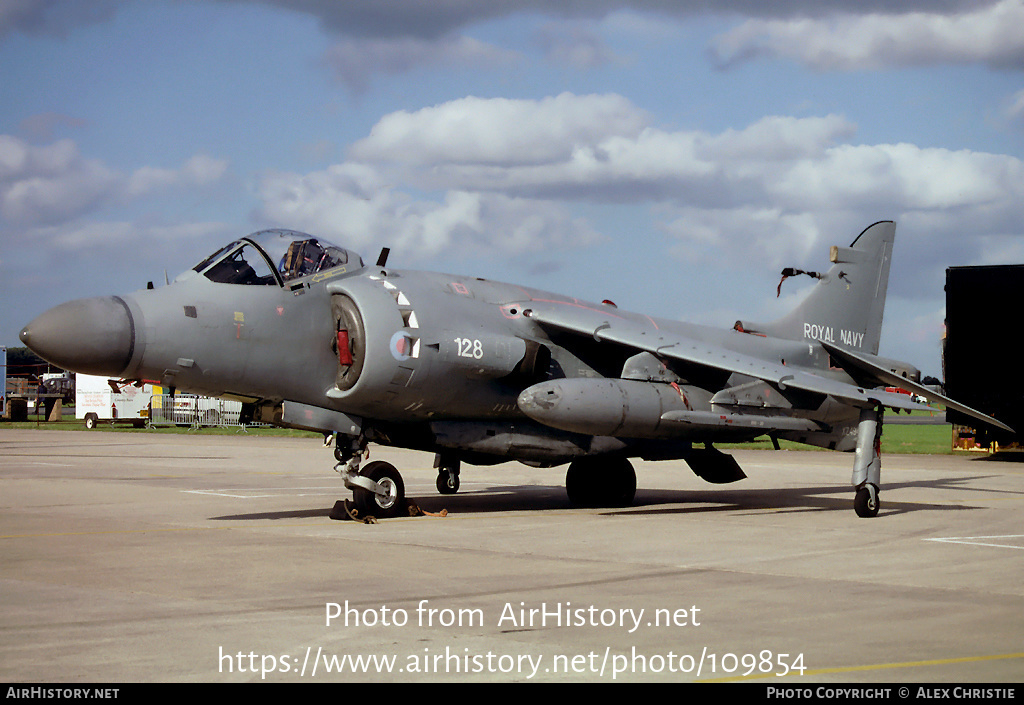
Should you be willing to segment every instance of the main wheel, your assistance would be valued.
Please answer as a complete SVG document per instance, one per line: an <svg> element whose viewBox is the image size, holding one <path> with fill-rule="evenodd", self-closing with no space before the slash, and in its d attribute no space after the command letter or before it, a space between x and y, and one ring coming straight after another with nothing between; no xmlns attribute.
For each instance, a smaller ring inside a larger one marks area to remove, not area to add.
<svg viewBox="0 0 1024 705"><path fill-rule="evenodd" d="M855 496L854 507L858 516L864 518L869 518L877 516L880 506L880 501L877 495L877 489L873 492L867 487L860 487Z"/></svg>
<svg viewBox="0 0 1024 705"><path fill-rule="evenodd" d="M406 511L406 503L404 483L399 472L390 464L383 461L375 461L367 464L359 473L375 482L386 492L383 496L369 490L358 487L353 489L354 502L361 516L373 516L379 518L384 518L400 516Z"/></svg>
<svg viewBox="0 0 1024 705"><path fill-rule="evenodd" d="M634 499L636 488L636 474L631 464L626 458L591 458L574 461L569 467L566 476L566 492L571 503L576 506L585 507L622 507L630 505Z"/></svg>
<svg viewBox="0 0 1024 705"><path fill-rule="evenodd" d="M84 419L86 429L91 430L95 428L98 422L98 417L95 413L87 413Z"/></svg>

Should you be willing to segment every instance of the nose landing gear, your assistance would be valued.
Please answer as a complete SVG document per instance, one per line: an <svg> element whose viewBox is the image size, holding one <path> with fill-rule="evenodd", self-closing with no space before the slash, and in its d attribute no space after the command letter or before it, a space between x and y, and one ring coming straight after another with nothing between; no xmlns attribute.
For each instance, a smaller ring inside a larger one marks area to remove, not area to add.
<svg viewBox="0 0 1024 705"><path fill-rule="evenodd" d="M367 481L352 484L355 505L361 515L383 518L406 515L406 501L404 483L400 474L395 467L385 461L375 461L367 464L360 472L358 480ZM370 482L375 486L369 487ZM346 485L350 484L346 478Z"/></svg>
<svg viewBox="0 0 1024 705"><path fill-rule="evenodd" d="M335 450L335 456L338 461L335 470L343 475L345 486L353 491L353 502L359 517L389 518L406 515L408 510L403 479L397 469L389 463L382 461L373 461L360 469L360 464L366 450L366 441L362 438L353 438L346 444L340 435ZM331 514L331 518L345 518L350 514L343 509L339 513L338 502Z"/></svg>

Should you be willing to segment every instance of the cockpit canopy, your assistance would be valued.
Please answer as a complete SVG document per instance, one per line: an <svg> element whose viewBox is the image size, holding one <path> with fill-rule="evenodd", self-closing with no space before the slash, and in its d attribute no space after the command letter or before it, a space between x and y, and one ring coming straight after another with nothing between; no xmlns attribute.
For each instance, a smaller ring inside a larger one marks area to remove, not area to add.
<svg viewBox="0 0 1024 705"><path fill-rule="evenodd" d="M275 229L260 231L240 239L219 250L192 268L214 282L247 285L282 285L287 282L338 267L346 266L349 271L363 267L363 261L359 256L319 238L298 231Z"/></svg>

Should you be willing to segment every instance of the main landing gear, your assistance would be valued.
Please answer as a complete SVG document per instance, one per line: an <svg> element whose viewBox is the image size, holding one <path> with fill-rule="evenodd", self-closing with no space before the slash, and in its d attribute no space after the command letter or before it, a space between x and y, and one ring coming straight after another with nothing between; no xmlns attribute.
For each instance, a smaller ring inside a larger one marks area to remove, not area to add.
<svg viewBox="0 0 1024 705"><path fill-rule="evenodd" d="M348 511L347 502L338 502L331 514L331 518L340 519L350 516L361 519L369 517L388 518L407 515L410 505L406 497L403 479L395 466L383 461L375 461L360 465L366 454L366 439L339 435L334 451L337 463L334 469L343 476L345 486L352 490L355 513ZM580 507L623 507L632 504L636 489L636 475L633 466L625 457L604 457L582 458L571 463L566 473L566 491L571 504ZM434 466L438 468L436 487L441 494L455 494L459 488L460 460L445 454L437 454Z"/></svg>
<svg viewBox="0 0 1024 705"><path fill-rule="evenodd" d="M435 456L434 467L438 469L438 475L436 481L436 487L439 493L445 495L455 494L459 491L460 483L459 476L461 463L457 457L452 457L444 453L437 453Z"/></svg>
<svg viewBox="0 0 1024 705"><path fill-rule="evenodd" d="M566 476L566 491L571 504L580 507L622 507L630 505L634 499L636 488L636 476L634 468L626 458L618 457L595 457L578 459L570 464Z"/></svg>

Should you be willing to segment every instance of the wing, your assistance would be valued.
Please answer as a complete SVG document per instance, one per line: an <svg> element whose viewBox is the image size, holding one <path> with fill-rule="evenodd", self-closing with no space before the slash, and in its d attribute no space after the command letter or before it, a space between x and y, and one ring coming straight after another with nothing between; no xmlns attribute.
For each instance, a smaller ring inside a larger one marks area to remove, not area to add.
<svg viewBox="0 0 1024 705"><path fill-rule="evenodd" d="M596 341L613 343L667 358L748 376L768 382L781 390L792 389L833 397L851 405L861 407L883 406L905 410L930 410L927 406L915 402L907 395L856 385L805 370L776 363L659 328L653 320L581 305L532 302L533 307L523 313L543 326L593 337ZM882 380L880 384L894 384L944 404L998 427L1008 429L1005 424L917 385L908 389L907 380L896 377L899 382ZM848 364L876 371L883 369L862 358L846 353L846 357L837 358ZM834 347L825 345L831 353Z"/></svg>

